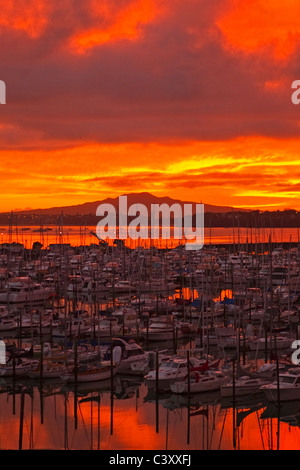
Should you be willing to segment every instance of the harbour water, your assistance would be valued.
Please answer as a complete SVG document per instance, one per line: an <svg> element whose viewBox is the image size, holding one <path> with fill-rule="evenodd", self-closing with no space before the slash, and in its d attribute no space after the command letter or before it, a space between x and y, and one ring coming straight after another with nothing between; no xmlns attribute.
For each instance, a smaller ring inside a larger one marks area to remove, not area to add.
<svg viewBox="0 0 300 470"><path fill-rule="evenodd" d="M10 243L14 242L23 244L27 248L31 248L34 242L40 242L45 248L51 244L57 244L62 243L74 246L87 245L97 242L95 235L96 227L92 226L66 226L62 229L57 226L46 226L14 227L2 226L0 229L0 243ZM300 239L299 228L254 228L250 229L246 227L235 228L213 227L204 229L205 244L243 244L268 243L271 238L274 243L298 243ZM159 240L150 242L161 247L174 248L182 241L170 238L170 240ZM150 246L149 240L133 240L127 239L126 244L132 248L139 246L147 248Z"/></svg>
<svg viewBox="0 0 300 470"><path fill-rule="evenodd" d="M149 397L147 387L134 378L124 378L115 380L114 398L112 407L109 387L99 384L92 389L78 392L77 420L74 416L74 392L55 385L43 385L43 394L37 386L25 387L22 445L22 449L139 450L226 450L236 449L245 450L298 449L300 436L299 427L299 402L283 406L278 420L276 407L263 403L263 396L251 403L249 397L236 411L236 427L233 433L233 408L222 403L217 393L208 397L196 396L192 398L188 407L188 400L171 394L159 397L157 418L155 397ZM0 449L20 449L20 425L21 393L17 393L14 398L12 392L1 393L0 402L1 425L0 430Z"/></svg>

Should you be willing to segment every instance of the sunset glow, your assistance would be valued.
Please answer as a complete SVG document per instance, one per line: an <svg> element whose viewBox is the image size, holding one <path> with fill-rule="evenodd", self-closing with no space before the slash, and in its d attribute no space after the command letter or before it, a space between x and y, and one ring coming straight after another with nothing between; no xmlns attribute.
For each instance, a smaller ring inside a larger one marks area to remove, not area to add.
<svg viewBox="0 0 300 470"><path fill-rule="evenodd" d="M2 183L1 211L80 204L126 193L147 191L159 196L168 196L210 204L259 208L300 208L299 132L300 110L291 101L291 83L296 79L299 60L300 27L298 1L292 0L285 2L256 0L246 3L241 0L188 1L168 0L162 3L155 0L114 0L99 2L92 0L62 3L40 0L14 0L2 6L0 15L1 59L1 78L7 85L7 104L0 107L0 168Z"/></svg>

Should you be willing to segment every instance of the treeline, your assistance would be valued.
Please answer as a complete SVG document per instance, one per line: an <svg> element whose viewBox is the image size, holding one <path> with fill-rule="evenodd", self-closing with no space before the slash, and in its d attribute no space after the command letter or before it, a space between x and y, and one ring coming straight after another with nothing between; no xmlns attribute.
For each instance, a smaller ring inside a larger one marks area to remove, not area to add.
<svg viewBox="0 0 300 470"><path fill-rule="evenodd" d="M259 211L243 212L215 213L206 213L204 218L205 222L205 227L237 227L260 228L300 228L300 213L295 210L287 210L281 211L267 211L263 212Z"/></svg>

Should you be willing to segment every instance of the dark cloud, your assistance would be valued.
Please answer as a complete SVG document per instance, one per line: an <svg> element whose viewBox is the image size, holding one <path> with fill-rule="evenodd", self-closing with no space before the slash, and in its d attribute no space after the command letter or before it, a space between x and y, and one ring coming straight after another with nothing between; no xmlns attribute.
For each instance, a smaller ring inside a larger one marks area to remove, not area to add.
<svg viewBox="0 0 300 470"><path fill-rule="evenodd" d="M97 11L97 2L68 0L63 2L51 2L38 12L40 16L45 15L45 21L34 38L23 29L5 27L0 30L1 48L1 77L7 84L7 107L1 107L1 122L11 126L9 131L1 134L1 147L27 145L29 140L32 147L61 145L65 142L72 144L83 142L131 142L177 140L224 140L239 136L260 135L282 137L298 135L297 110L291 103L290 83L294 79L295 65L289 62L279 63L270 58L236 53L224 48L222 33L215 24L216 19L229 3L225 1L166 1L164 12L140 27L142 31L139 40L119 39L86 49L86 53L77 53L70 48L70 41L85 31L111 27L118 13L127 11L130 4L142 5L143 2L117 1L103 2L108 7ZM282 78L287 79L282 88L266 89L263 84Z"/></svg>

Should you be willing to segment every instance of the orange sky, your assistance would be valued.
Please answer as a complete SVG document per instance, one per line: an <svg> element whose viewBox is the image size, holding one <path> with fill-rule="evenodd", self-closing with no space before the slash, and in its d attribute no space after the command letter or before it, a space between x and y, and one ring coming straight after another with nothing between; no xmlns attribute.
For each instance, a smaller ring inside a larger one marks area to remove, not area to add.
<svg viewBox="0 0 300 470"><path fill-rule="evenodd" d="M4 4L0 11L1 77L7 85L7 104L0 107L0 167L2 187L0 210L48 207L81 203L132 192L148 191L160 196L168 196L212 204L274 209L293 208L300 209L299 127L300 109L291 102L292 82L300 77L300 9L298 0L254 0L247 2L240 0L167 0L163 2L156 0L61 0L13 0Z"/></svg>

